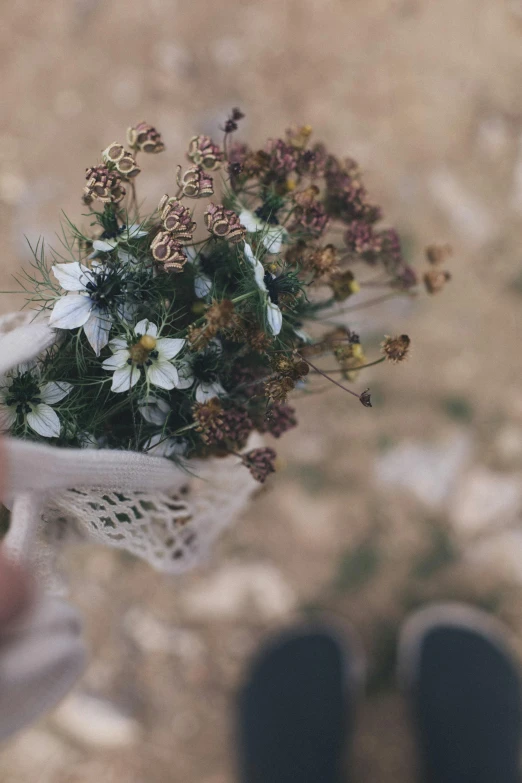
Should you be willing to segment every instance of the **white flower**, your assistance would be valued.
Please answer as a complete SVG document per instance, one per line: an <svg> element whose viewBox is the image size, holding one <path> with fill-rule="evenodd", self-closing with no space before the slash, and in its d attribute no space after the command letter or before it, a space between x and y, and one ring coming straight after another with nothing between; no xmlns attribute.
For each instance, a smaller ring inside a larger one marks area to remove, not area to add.
<svg viewBox="0 0 522 783"><path fill-rule="evenodd" d="M158 337L158 326L145 319L135 325L134 332L139 339L129 346L127 340L120 338L113 339L109 344L113 352L112 356L105 360L101 365L106 369L114 372L111 390L118 393L127 391L133 387L140 379L143 372L148 383L157 387L169 390L177 387L179 382L178 371L172 361L184 347L185 339Z"/></svg>
<svg viewBox="0 0 522 783"><path fill-rule="evenodd" d="M209 295L212 288L212 280L200 269L198 261L199 257L199 253L192 247L189 246L184 248L188 260L195 268L194 289L196 296L200 299L204 299Z"/></svg>
<svg viewBox="0 0 522 783"><path fill-rule="evenodd" d="M187 441L180 438L176 438L168 437L162 433L157 433L144 443L143 450L151 455L168 458L174 456L182 457L186 454L188 447Z"/></svg>
<svg viewBox="0 0 522 783"><path fill-rule="evenodd" d="M194 283L194 288L196 296L200 299L205 299L209 295L213 285L211 279L207 275L200 271L198 271L195 276Z"/></svg>
<svg viewBox="0 0 522 783"><path fill-rule="evenodd" d="M0 430L9 431L21 416L32 430L43 437L59 437L61 429L60 421L58 416L51 406L59 402L67 396L73 388L71 384L63 382L47 382L42 384L37 376L30 372L23 372L11 377L4 378L1 383L0 390Z"/></svg>
<svg viewBox="0 0 522 783"><path fill-rule="evenodd" d="M133 224L129 226L122 226L119 233L115 237L108 239L100 239L93 242L94 253L88 258L96 258L100 252L111 252L117 247L120 242L128 243L134 239L138 239L147 235L148 231L143 230L141 224ZM123 251L119 251L119 256L121 257Z"/></svg>
<svg viewBox="0 0 522 783"><path fill-rule="evenodd" d="M286 237L286 230L281 225L272 225L266 222L247 209L243 209L239 216L240 223L246 228L247 232L252 233L263 232L262 241L268 252L275 254L280 252L282 244Z"/></svg>
<svg viewBox="0 0 522 783"><path fill-rule="evenodd" d="M213 353L219 358L222 352L222 346L218 339L214 338L210 343L206 351L195 355L190 359L185 359L178 364L179 382L176 388L183 389L187 389L195 384L195 398L198 403L203 403L215 397L226 395L226 392L219 380L216 373L212 373L215 377L210 378L206 380L198 379L196 366L201 363L206 364L205 356Z"/></svg>
<svg viewBox="0 0 522 783"><path fill-rule="evenodd" d="M266 317L268 325L273 335L278 335L282 327L282 314L280 308L271 300L268 288L265 282L265 275L269 274L273 280L276 277L266 272L262 264L255 256L250 245L245 242L244 247L245 257L253 267L255 279L259 289L266 295Z"/></svg>
<svg viewBox="0 0 522 783"><path fill-rule="evenodd" d="M62 288L68 292L74 292L62 297L55 303L50 319L50 325L60 329L74 329L82 326L86 336L97 356L108 343L110 329L112 325L112 316L108 306L114 305L122 316L126 316L121 290L121 272L95 261L90 269L79 262L57 264L51 270Z"/></svg>
<svg viewBox="0 0 522 783"><path fill-rule="evenodd" d="M153 395L149 395L139 401L138 406L141 414L148 423L161 426L165 423L171 410L171 406L164 400ZM178 366L178 374L180 374L180 366ZM179 382L177 388L180 388Z"/></svg>

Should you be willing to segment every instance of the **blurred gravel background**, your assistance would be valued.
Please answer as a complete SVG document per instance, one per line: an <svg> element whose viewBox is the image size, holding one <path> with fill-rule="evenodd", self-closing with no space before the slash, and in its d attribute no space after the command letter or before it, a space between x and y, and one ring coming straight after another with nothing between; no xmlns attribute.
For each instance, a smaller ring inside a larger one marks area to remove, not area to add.
<svg viewBox="0 0 522 783"><path fill-rule="evenodd" d="M291 122L308 123L337 153L353 155L363 167L371 195L384 206L387 219L402 231L411 260L421 262L423 246L438 240L454 244L453 282L440 297L358 315L352 323L371 347L372 332L409 332L415 349L408 365L371 369L361 382L372 387L376 406L368 411L332 389L298 404L302 426L280 443L285 465L244 518L222 541L211 562L191 576L169 581L129 557L94 549L71 552L65 565L72 583L72 596L85 614L92 659L82 684L56 712L0 750L0 783L231 783L234 779L233 705L235 691L249 656L267 632L296 618L326 612L358 629L369 652L369 698L361 712L356 747L357 781L410 782L414 763L406 712L393 683L394 649L398 625L410 609L434 598L463 598L496 613L511 626L518 649L522 651L522 375L520 357L522 286L522 3L518 0L301 0L209 3L202 0L2 0L1 15L2 112L0 116L0 170L1 286L12 289L11 275L29 258L24 238L53 240L61 207L78 220L84 170L110 141L123 139L126 126L143 119L159 127L169 150L147 162L138 187L153 206L173 185L176 166L192 133L215 131L232 105L245 110L244 134L255 143L282 132ZM0 299L1 311L19 308L21 300L6 295Z"/></svg>

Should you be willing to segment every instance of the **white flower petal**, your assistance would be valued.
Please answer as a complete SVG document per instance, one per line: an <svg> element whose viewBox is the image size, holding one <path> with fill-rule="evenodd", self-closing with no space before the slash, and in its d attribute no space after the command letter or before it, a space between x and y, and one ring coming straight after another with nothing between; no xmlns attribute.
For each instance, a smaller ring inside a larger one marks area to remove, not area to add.
<svg viewBox="0 0 522 783"><path fill-rule="evenodd" d="M55 304L49 320L50 325L60 329L73 329L84 325L89 318L93 305L92 301L89 297L78 294L72 294L61 298Z"/></svg>
<svg viewBox="0 0 522 783"><path fill-rule="evenodd" d="M122 367L127 364L128 360L130 356L128 349L123 349L117 351L111 356L106 359L102 362L102 367L107 370L114 370Z"/></svg>
<svg viewBox="0 0 522 783"><path fill-rule="evenodd" d="M264 267L254 254L250 245L245 242L244 245L244 249L245 257L253 267L255 279L259 289L266 293L267 289L264 281L265 271Z"/></svg>
<svg viewBox="0 0 522 783"><path fill-rule="evenodd" d="M179 380L178 370L169 361L154 361L151 365L145 368L146 375L150 383L160 388L168 390L175 388Z"/></svg>
<svg viewBox="0 0 522 783"><path fill-rule="evenodd" d="M177 366L178 374L179 378L175 388L182 389L186 389L190 388L193 384L195 379L193 374L191 365L187 362L181 361Z"/></svg>
<svg viewBox="0 0 522 783"><path fill-rule="evenodd" d="M15 424L17 417L16 410L12 407L2 406L0 409L0 431L5 432L9 431L11 427Z"/></svg>
<svg viewBox="0 0 522 783"><path fill-rule="evenodd" d="M48 405L43 403L34 406L32 411L27 416L27 423L35 432L43 437L59 437L60 433L60 421L55 411Z"/></svg>
<svg viewBox="0 0 522 783"><path fill-rule="evenodd" d="M262 230L264 226L264 221L256 217L250 210L245 209L241 211L239 217L239 221L249 233L253 233L258 232Z"/></svg>
<svg viewBox="0 0 522 783"><path fill-rule="evenodd" d="M171 408L167 401L149 394L147 397L139 401L138 406L141 414L148 423L160 426L164 424L171 410Z"/></svg>
<svg viewBox="0 0 522 783"><path fill-rule="evenodd" d="M134 329L135 334L142 336L146 334L153 337L156 337L158 333L158 327L147 319L144 319L137 323Z"/></svg>
<svg viewBox="0 0 522 783"><path fill-rule="evenodd" d="M249 243L245 242L244 245L244 253L247 260L253 265L257 264L257 260L255 256L251 246Z"/></svg>
<svg viewBox="0 0 522 783"><path fill-rule="evenodd" d="M215 397L226 394L225 390L219 382L212 383L200 383L197 387L195 396L198 403L203 403Z"/></svg>
<svg viewBox="0 0 522 783"><path fill-rule="evenodd" d="M190 263L194 263L199 254L199 252L192 246L185 246L184 249L185 254L189 262Z"/></svg>
<svg viewBox="0 0 522 783"><path fill-rule="evenodd" d="M168 438L162 433L157 433L150 438L144 445L144 450L146 453L167 458L175 455L182 456L186 453L188 445L186 441L176 438Z"/></svg>
<svg viewBox="0 0 522 783"><path fill-rule="evenodd" d="M141 376L141 370L134 365L125 364L124 366L115 370L112 381L111 390L116 393L124 392L129 390L137 383Z"/></svg>
<svg viewBox="0 0 522 783"><path fill-rule="evenodd" d="M185 339L175 338L158 338L156 347L158 351L160 359L165 359L169 360L178 355L185 345L186 341Z"/></svg>
<svg viewBox="0 0 522 783"><path fill-rule="evenodd" d="M138 259L135 256L119 247L118 250L118 258L122 263L127 264L135 265L138 263Z"/></svg>
<svg viewBox="0 0 522 783"><path fill-rule="evenodd" d="M148 231L142 229L141 224L133 224L128 227L126 232L123 232L123 236L127 239L135 239L143 237L148 235Z"/></svg>
<svg viewBox="0 0 522 783"><path fill-rule="evenodd" d="M88 320L84 325L84 331L87 338L96 355L99 356L102 349L108 344L109 340L110 330L112 322L110 317L107 312L97 310L93 310Z"/></svg>
<svg viewBox="0 0 522 783"><path fill-rule="evenodd" d="M93 247L95 251L102 252L111 252L115 249L116 245L116 240L112 239L113 240L97 240L93 241Z"/></svg>
<svg viewBox="0 0 522 783"><path fill-rule="evenodd" d="M40 387L40 397L42 401L47 404L54 404L62 400L70 393L73 388L72 384L64 382L49 382Z"/></svg>
<svg viewBox="0 0 522 783"><path fill-rule="evenodd" d="M126 349L128 344L126 339L121 338L114 338L109 342L109 346L113 352L121 350Z"/></svg>
<svg viewBox="0 0 522 783"><path fill-rule="evenodd" d="M266 315L268 324L271 331L273 335L277 335L281 332L282 324L283 320L281 311L277 305L270 301L268 301L267 304Z"/></svg>
<svg viewBox="0 0 522 783"><path fill-rule="evenodd" d="M53 266L51 270L62 288L67 291L71 291L75 292L85 290L85 285L89 280L89 269L78 262L72 262L70 263L63 263Z"/></svg>
<svg viewBox="0 0 522 783"><path fill-rule="evenodd" d="M203 299L209 294L212 288L212 282L210 278L203 273L200 272L196 274L194 281L194 289L195 293L198 298Z"/></svg>
<svg viewBox="0 0 522 783"><path fill-rule="evenodd" d="M281 227L274 227L269 229L268 230L262 240L263 244L272 255L280 252L284 237L285 237L285 230Z"/></svg>

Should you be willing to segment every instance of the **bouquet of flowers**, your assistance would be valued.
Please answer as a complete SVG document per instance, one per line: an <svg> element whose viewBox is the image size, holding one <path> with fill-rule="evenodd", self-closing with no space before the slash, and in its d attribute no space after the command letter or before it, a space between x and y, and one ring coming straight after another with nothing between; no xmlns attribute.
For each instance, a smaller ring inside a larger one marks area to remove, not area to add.
<svg viewBox="0 0 522 783"><path fill-rule="evenodd" d="M278 438L297 424L296 414L288 399L294 390L306 391L318 379L327 379L369 408L371 404L370 390L351 388L365 368L384 361L401 362L409 354L409 336L384 336L381 357L366 357L361 337L346 325L351 299L365 288L378 289L368 304L417 293L417 274L404 260L397 231L380 227L381 209L370 201L356 162L334 156L320 143L312 143L310 126L293 128L258 151L233 139L243 114L235 108L224 124L221 145L201 134L190 139L185 166L178 166L171 188L150 214L141 212L136 187L144 157L165 151L160 134L144 121L127 131L126 144L114 142L104 150L99 163L87 169L83 196L86 212L83 228L65 219L59 248L34 247L32 266L17 278L30 303L28 319L52 331L52 342L32 360L10 369L0 380L0 426L15 438L51 442L54 446L91 452L140 452L173 462L177 478L170 489L142 497L115 485L109 495L105 483L82 488L81 483L49 499L43 517L66 526L74 519L107 543L124 547L171 571L201 533L201 514L214 532L230 520L259 483L275 470L276 452L261 439L266 434ZM432 293L440 290L449 276L442 267L449 249L432 246L429 251L424 286ZM194 478L203 476L199 494L191 486ZM321 368L323 355L331 357L327 371Z"/></svg>

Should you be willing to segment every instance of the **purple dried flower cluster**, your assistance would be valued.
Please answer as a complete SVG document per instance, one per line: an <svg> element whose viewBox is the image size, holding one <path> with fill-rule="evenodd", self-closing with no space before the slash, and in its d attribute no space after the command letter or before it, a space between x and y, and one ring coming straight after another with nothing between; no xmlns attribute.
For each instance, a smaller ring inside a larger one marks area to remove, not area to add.
<svg viewBox="0 0 522 783"><path fill-rule="evenodd" d="M264 483L270 474L275 472L275 461L277 456L275 451L270 448L266 447L254 449L242 455L243 464L248 468L253 478L260 483Z"/></svg>

